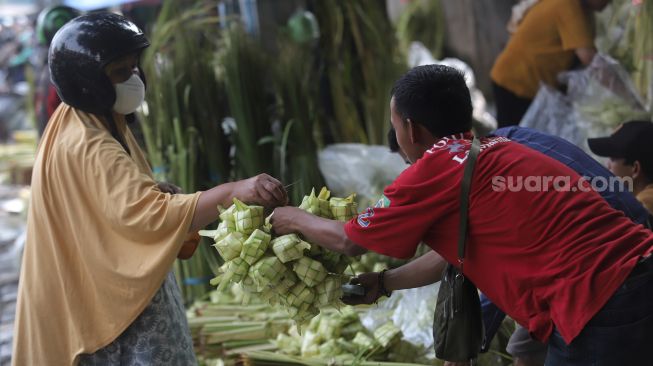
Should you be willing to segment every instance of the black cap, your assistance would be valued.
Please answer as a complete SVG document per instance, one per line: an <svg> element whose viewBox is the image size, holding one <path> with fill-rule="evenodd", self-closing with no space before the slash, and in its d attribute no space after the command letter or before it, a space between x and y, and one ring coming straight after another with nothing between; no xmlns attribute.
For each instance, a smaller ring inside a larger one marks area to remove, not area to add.
<svg viewBox="0 0 653 366"><path fill-rule="evenodd" d="M104 67L110 62L134 52L138 52L149 46L149 42L141 30L133 23L120 15L109 13L93 13L75 18L64 25L55 35L49 50L49 64L52 81L61 100L67 104L89 113L102 114L110 113L116 97L114 88L104 71ZM144 76L141 71L141 77L145 83Z"/></svg>
<svg viewBox="0 0 653 366"><path fill-rule="evenodd" d="M653 159L653 123L649 121L630 121L623 124L610 137L594 138L588 139L588 143L590 150L598 156L616 158L623 158L633 161L649 161Z"/></svg>

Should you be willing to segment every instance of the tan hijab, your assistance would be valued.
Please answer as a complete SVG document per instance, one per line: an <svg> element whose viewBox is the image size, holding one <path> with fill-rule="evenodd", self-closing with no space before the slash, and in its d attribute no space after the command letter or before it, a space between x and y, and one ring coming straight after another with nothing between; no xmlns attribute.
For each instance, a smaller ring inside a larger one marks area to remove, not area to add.
<svg viewBox="0 0 653 366"><path fill-rule="evenodd" d="M167 275L188 232L199 195L173 195L162 193L157 187L143 154L121 116L115 115L116 121L131 151L130 157L97 117L62 104L51 118L38 150L32 181L32 195L28 219L27 237L20 280L14 336L13 365L69 365L77 363L77 356L84 353L92 353L109 344L123 332L147 306Z"/></svg>

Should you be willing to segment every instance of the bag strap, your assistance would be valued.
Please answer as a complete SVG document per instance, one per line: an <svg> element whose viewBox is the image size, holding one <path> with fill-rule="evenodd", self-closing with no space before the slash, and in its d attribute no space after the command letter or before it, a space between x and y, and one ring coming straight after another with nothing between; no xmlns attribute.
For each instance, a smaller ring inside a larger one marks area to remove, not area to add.
<svg viewBox="0 0 653 366"><path fill-rule="evenodd" d="M460 202L459 240L458 241L458 260L462 270L464 259L467 234L468 221L469 195L471 188L473 173L477 158L480 151L480 140L476 137L474 137L472 143L467 159L463 175Z"/></svg>

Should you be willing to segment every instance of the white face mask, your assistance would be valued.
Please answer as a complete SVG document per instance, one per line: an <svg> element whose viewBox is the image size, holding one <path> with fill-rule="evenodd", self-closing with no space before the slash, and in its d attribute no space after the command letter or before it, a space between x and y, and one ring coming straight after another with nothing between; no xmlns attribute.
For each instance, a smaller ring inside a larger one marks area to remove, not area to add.
<svg viewBox="0 0 653 366"><path fill-rule="evenodd" d="M116 100L113 106L115 112L125 115L133 113L141 105L144 100L145 94L145 88L144 84L138 75L133 74L129 79L122 83L115 84Z"/></svg>

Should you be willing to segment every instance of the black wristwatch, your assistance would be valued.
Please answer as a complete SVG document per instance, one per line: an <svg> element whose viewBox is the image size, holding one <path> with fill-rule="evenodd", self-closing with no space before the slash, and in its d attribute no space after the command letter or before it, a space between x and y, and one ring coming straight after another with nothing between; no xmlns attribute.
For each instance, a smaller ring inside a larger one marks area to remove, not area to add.
<svg viewBox="0 0 653 366"><path fill-rule="evenodd" d="M384 275L387 270L388 272L388 269L383 269L379 274L378 279L378 283L379 291L383 296L390 297L392 293L392 291L388 291L385 287L384 282Z"/></svg>

